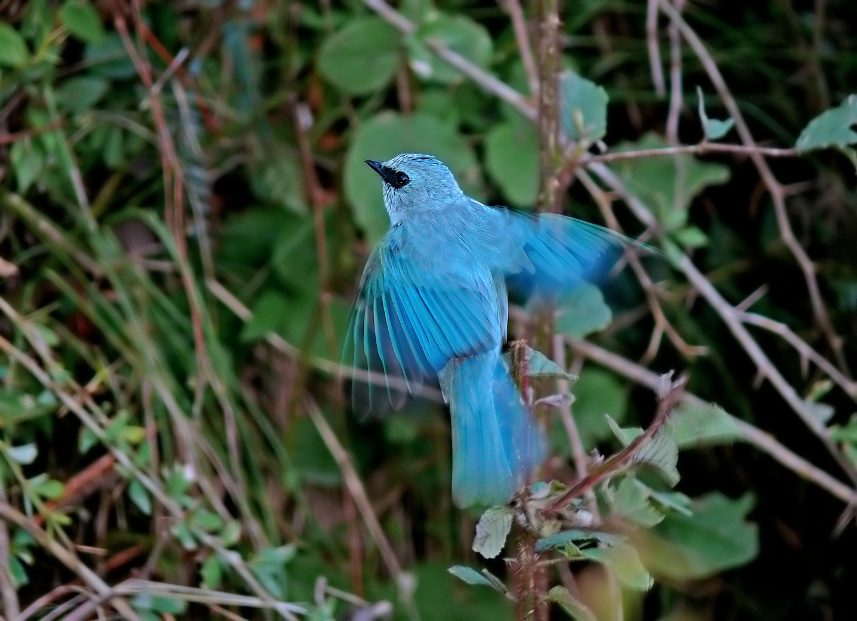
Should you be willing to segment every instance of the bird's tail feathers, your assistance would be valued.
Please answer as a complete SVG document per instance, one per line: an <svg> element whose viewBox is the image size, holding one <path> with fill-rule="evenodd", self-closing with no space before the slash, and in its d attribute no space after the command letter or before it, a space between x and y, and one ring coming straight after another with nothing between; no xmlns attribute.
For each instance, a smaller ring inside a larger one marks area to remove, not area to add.
<svg viewBox="0 0 857 621"><path fill-rule="evenodd" d="M441 388L449 403L452 419L453 465L452 481L453 499L458 507L504 504L525 483L544 458L544 443L542 435L521 401L519 393L505 365L500 357L498 349L473 356L451 360L440 373Z"/></svg>

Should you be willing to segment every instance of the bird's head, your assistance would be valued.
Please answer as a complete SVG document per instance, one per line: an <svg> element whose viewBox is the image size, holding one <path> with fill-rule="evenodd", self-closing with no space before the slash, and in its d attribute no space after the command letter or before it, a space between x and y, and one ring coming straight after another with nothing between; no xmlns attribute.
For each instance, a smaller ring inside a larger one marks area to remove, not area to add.
<svg viewBox="0 0 857 621"><path fill-rule="evenodd" d="M365 160L382 178L384 202L393 224L400 220L411 211L440 209L464 196L449 168L433 156L418 154L401 154L385 162Z"/></svg>

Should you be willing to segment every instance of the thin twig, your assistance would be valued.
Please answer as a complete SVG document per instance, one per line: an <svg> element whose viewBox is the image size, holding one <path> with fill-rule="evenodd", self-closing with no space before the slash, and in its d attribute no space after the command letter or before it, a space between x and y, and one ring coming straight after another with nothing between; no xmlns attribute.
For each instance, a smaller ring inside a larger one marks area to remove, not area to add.
<svg viewBox="0 0 857 621"><path fill-rule="evenodd" d="M800 157L800 152L794 148L771 148L733 144L705 142L693 145L679 145L668 147L599 154L586 156L580 159L581 166L596 162L611 162L632 159L683 154L731 153L749 155L758 154L770 157Z"/></svg>
<svg viewBox="0 0 857 621"><path fill-rule="evenodd" d="M753 361L761 374L766 377L798 416L817 436L850 479L857 484L857 471L828 436L827 430L814 415L758 344L749 333L739 318L740 313L724 299L707 278L701 273L687 256L682 254L676 265L685 275L691 283L715 310ZM638 219L647 226L656 226L656 220L650 209L634 195L629 192L617 175L605 166L599 164L593 167L593 171L612 189L620 195Z"/></svg>
<svg viewBox="0 0 857 621"><path fill-rule="evenodd" d="M658 40L657 20L658 16L658 0L647 0L646 37L649 54L649 60L653 83L657 97L662 97L665 92L665 84Z"/></svg>
<svg viewBox="0 0 857 621"><path fill-rule="evenodd" d="M514 34L518 48L526 73L531 97L537 97L539 86L538 73L534 59L527 25L523 10L519 0L500 0L501 4L508 13L512 22Z"/></svg>
<svg viewBox="0 0 857 621"><path fill-rule="evenodd" d="M37 543L82 580L87 585L102 598L109 600L111 604L124 618L133 620L140 619L125 599L117 596L111 588L76 556L73 551L67 549L61 545L45 531L4 500L0 500L0 517L5 521L10 522L27 531Z"/></svg>
<svg viewBox="0 0 857 621"><path fill-rule="evenodd" d="M11 573L11 549L8 529L5 521L0 521L0 594L2 594L2 599L6 616L10 619L16 619L20 611L20 606ZM8 504L3 482L0 482L0 503Z"/></svg>
<svg viewBox="0 0 857 621"><path fill-rule="evenodd" d="M643 445L648 442L663 425L680 399L687 381L687 377L683 376L674 382L670 381L664 387L663 377L659 379L659 402L657 411L654 419L644 432L626 445L622 450L608 458L602 463L591 470L579 481L541 510L541 514L546 520L563 509L574 499L582 495L604 477L632 458Z"/></svg>
<svg viewBox="0 0 857 621"><path fill-rule="evenodd" d="M795 258L804 275L814 316L825 335L836 359L839 367L845 374L850 375L843 351L843 339L836 334L821 296L813 262L795 236L789 220L786 208L783 188L760 153L752 152L749 154L771 196L781 237ZM735 128L744 144L748 146L755 146L755 141L743 116L717 65L702 41L677 10L666 0L660 0L661 9L677 27L701 62L735 124Z"/></svg>
<svg viewBox="0 0 857 621"><path fill-rule="evenodd" d="M857 490L849 487L795 453L777 441L774 436L742 420L729 415L745 439L752 445L801 477L819 486L847 504L857 505ZM660 377L642 366L619 355L584 340L566 337L575 352L637 383L656 391L660 384ZM684 393L682 400L689 404L699 406L708 404L704 400L690 393Z"/></svg>
<svg viewBox="0 0 857 621"><path fill-rule="evenodd" d="M502 81L488 73L448 47L440 40L430 39L424 42L427 47L450 65L460 71L472 80L476 85L511 105L527 118L532 120L536 120L536 111L534 106L522 95ZM364 4L375 12L383 19L405 34L412 34L416 29L416 25L382 0L363 0Z"/></svg>
<svg viewBox="0 0 857 621"><path fill-rule="evenodd" d="M342 472L346 487L354 500L366 526L375 543L388 570L398 586L403 597L407 594L407 584L406 575L387 538L382 529L360 478L351 462L351 458L338 439L335 433L317 406L310 398L304 399L305 407L321 437Z"/></svg>

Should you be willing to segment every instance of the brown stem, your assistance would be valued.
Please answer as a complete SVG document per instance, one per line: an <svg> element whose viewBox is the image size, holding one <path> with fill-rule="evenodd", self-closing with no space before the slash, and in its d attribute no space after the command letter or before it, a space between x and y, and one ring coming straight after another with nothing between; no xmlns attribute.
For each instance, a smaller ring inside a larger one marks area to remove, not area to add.
<svg viewBox="0 0 857 621"><path fill-rule="evenodd" d="M567 491L541 510L542 517L548 519L567 506L570 501L586 492L607 474L612 472L629 460L639 449L644 443L648 442L663 425L669 414L681 398L687 380L687 376L682 376L677 380L669 385L662 393L655 418L646 430L621 450L593 469Z"/></svg>

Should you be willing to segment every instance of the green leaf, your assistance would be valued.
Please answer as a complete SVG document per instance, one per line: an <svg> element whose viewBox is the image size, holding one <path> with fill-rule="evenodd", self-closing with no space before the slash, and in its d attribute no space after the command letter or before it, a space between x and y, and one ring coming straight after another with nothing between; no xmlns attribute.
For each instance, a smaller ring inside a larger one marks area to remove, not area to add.
<svg viewBox="0 0 857 621"><path fill-rule="evenodd" d="M603 138L606 133L607 106L609 99L605 89L571 71L564 71L560 77L560 114L562 130L570 138L576 141L585 140L594 142Z"/></svg>
<svg viewBox="0 0 857 621"><path fill-rule="evenodd" d="M758 527L746 521L746 516L753 506L753 496L748 493L737 499L731 499L718 492L712 492L694 500L691 505L692 515L670 514L653 530L637 532L638 548L647 566L657 575L668 579L685 581L703 579L725 570L744 565L756 557L759 548Z"/></svg>
<svg viewBox="0 0 857 621"><path fill-rule="evenodd" d="M63 81L56 90L57 104L64 109L76 115L80 115L94 107L108 92L110 85L108 81L102 78L90 75L83 75L69 78Z"/></svg>
<svg viewBox="0 0 857 621"><path fill-rule="evenodd" d="M618 161L611 165L631 192L652 208L659 222L670 232L686 227L689 207L693 198L707 186L727 182L730 174L729 168L721 164L700 161L688 154L670 156L635 158ZM637 142L620 144L616 150L622 152L665 148L669 146L661 137L650 133Z"/></svg>
<svg viewBox="0 0 857 621"><path fill-rule="evenodd" d="M559 299L556 307L555 330L559 333L581 338L606 327L612 319L612 312L610 308L605 302L602 293L598 287L590 283L583 281L571 291Z"/></svg>
<svg viewBox="0 0 857 621"><path fill-rule="evenodd" d="M645 442L634 454L630 460L634 463L653 468L658 472L670 487L675 486L681 478L677 469L678 453L678 448L674 440L663 430L659 430L652 438Z"/></svg>
<svg viewBox="0 0 857 621"><path fill-rule="evenodd" d="M221 584L223 576L223 569L217 554L211 554L202 564L200 570L200 575L203 588L212 589L217 589Z"/></svg>
<svg viewBox="0 0 857 621"><path fill-rule="evenodd" d="M488 559L494 558L499 555L505 545L507 537L511 528L514 511L511 507L503 506L494 506L484 512L476 526L476 533L472 547L473 550Z"/></svg>
<svg viewBox="0 0 857 621"><path fill-rule="evenodd" d="M335 487L341 484L342 478L342 472L327 448L313 423L309 418L304 417L295 421L291 426L291 431L287 441L287 445L294 469L299 473L302 481L316 485L327 487Z"/></svg>
<svg viewBox="0 0 857 621"><path fill-rule="evenodd" d="M632 477L624 477L614 489L610 488L605 493L606 498L611 507L611 515L622 517L644 527L651 527L661 522L666 514L651 504L652 490L644 484Z"/></svg>
<svg viewBox="0 0 857 621"><path fill-rule="evenodd" d="M398 63L400 38L397 30L377 17L363 17L352 20L341 30L326 39L320 49L318 60L319 71L329 82L346 93L357 95L367 95L383 89L394 77Z"/></svg>
<svg viewBox="0 0 857 621"><path fill-rule="evenodd" d="M55 500L62 496L64 489L64 485L60 482L56 480L44 478L34 483L33 492L44 499Z"/></svg>
<svg viewBox="0 0 857 621"><path fill-rule="evenodd" d="M674 486L679 480L680 476L677 470L678 448L671 436L662 428L640 446L631 457L630 463L650 467L656 469L670 486ZM616 437L626 446L644 432L641 428L622 428L611 418L607 416L607 422Z"/></svg>
<svg viewBox="0 0 857 621"><path fill-rule="evenodd" d="M209 533L221 529L224 525L223 519L217 514L202 507L196 509L190 517L190 523L192 527L196 528Z"/></svg>
<svg viewBox="0 0 857 621"><path fill-rule="evenodd" d="M593 612L584 604L572 596L566 587L562 586L554 586L549 590L547 600L553 602L560 606L570 617L576 621L598 621Z"/></svg>
<svg viewBox="0 0 857 621"><path fill-rule="evenodd" d="M636 549L629 544L619 544L608 548L589 548L581 551L586 557L607 565L624 585L633 590L642 591L650 589L655 581L643 565Z"/></svg>
<svg viewBox="0 0 857 621"><path fill-rule="evenodd" d="M136 478L130 482L128 490L129 496L136 507L145 515L151 515L152 508L151 499L149 492Z"/></svg>
<svg viewBox="0 0 857 621"><path fill-rule="evenodd" d="M100 43L105 40L106 34L101 19L96 9L88 2L81 0L66 0L60 8L58 13L61 23L77 38L87 43Z"/></svg>
<svg viewBox="0 0 857 621"><path fill-rule="evenodd" d="M11 555L8 560L8 571L14 587L19 588L25 586L30 582L27 574L26 569L19 559Z"/></svg>
<svg viewBox="0 0 857 621"><path fill-rule="evenodd" d="M724 120L711 119L707 116L701 87L697 87L698 101L698 111L705 135L706 139L712 141L718 140L731 130L734 125L734 120L731 118Z"/></svg>
<svg viewBox="0 0 857 621"><path fill-rule="evenodd" d="M303 173L295 153L284 145L279 144L254 154L254 160L250 165L253 172L248 177L254 193L260 200L284 207L298 214L304 214L308 212L308 208L305 196Z"/></svg>
<svg viewBox="0 0 857 621"><path fill-rule="evenodd" d="M18 193L24 193L41 174L44 170L47 157L40 142L26 138L14 142L10 149L10 162L16 178Z"/></svg>
<svg viewBox="0 0 857 621"><path fill-rule="evenodd" d="M466 583L472 585L487 586L493 588L495 588L491 581L485 576L479 572L467 566L456 565L448 568L449 573Z"/></svg>
<svg viewBox="0 0 857 621"><path fill-rule="evenodd" d="M514 206L531 207L537 199L539 184L538 136L532 123L517 119L494 125L485 138L485 163L488 174L501 190L509 203Z"/></svg>
<svg viewBox="0 0 857 621"><path fill-rule="evenodd" d="M368 241L374 244L383 237L389 227L389 220L383 205L381 181L376 173L365 164L364 160L369 159L384 161L404 152L425 153L436 156L450 168L459 184L468 195L479 198L481 185L479 164L471 147L453 127L437 118L417 113L409 116L403 116L389 112L383 112L362 123L354 136L347 154L344 184L346 197L353 208L356 221L367 235Z"/></svg>
<svg viewBox="0 0 857 621"><path fill-rule="evenodd" d="M144 591L135 597L131 602L132 606L139 611L149 611L171 615L184 613L187 606L187 602L177 598L151 594L150 592Z"/></svg>
<svg viewBox="0 0 857 621"><path fill-rule="evenodd" d="M285 567L294 557L296 551L294 545L283 545L285 546L263 548L248 565L257 578L276 598L284 598L287 576Z"/></svg>
<svg viewBox="0 0 857 621"><path fill-rule="evenodd" d="M136 69L126 50L122 41L118 34L110 32L102 41L88 44L84 52L84 58L86 66L90 67L91 73L112 79L125 79L136 75Z"/></svg>
<svg viewBox="0 0 857 621"><path fill-rule="evenodd" d="M614 545L624 541L625 537L617 534L594 531L568 530L538 540L536 543L536 551L541 552L553 548L563 548L566 544L579 542L594 541L601 542L610 545Z"/></svg>
<svg viewBox="0 0 857 621"><path fill-rule="evenodd" d="M671 511L675 511L687 516L693 515L691 507L692 501L689 497L682 493L678 492L660 492L655 490L649 489L650 499L657 506L667 514Z"/></svg>
<svg viewBox="0 0 857 621"><path fill-rule="evenodd" d="M718 406L711 404L695 404L683 403L678 405L670 416L664 430L675 442L680 449L701 446L709 446L743 440L744 437L735 419Z"/></svg>
<svg viewBox="0 0 857 621"><path fill-rule="evenodd" d="M493 49L492 38L485 27L462 15L448 15L434 11L420 26L414 34L406 41L411 67L418 76L424 79L445 84L452 84L464 78L461 73L428 49L427 41L439 42L477 66L484 68L488 66Z"/></svg>
<svg viewBox="0 0 857 621"><path fill-rule="evenodd" d="M691 225L673 231L672 235L681 245L692 249L704 247L708 245L708 237L702 230L695 226Z"/></svg>
<svg viewBox="0 0 857 621"><path fill-rule="evenodd" d="M30 57L30 53L24 39L18 31L12 26L6 23L0 23L0 66L19 68L26 64Z"/></svg>
<svg viewBox="0 0 857 621"><path fill-rule="evenodd" d="M851 94L840 106L827 110L812 120L801 133L796 143L796 147L802 152L830 147L837 148L849 158L857 168L857 152L851 146L857 143L857 132L854 127L857 122L857 94Z"/></svg>

